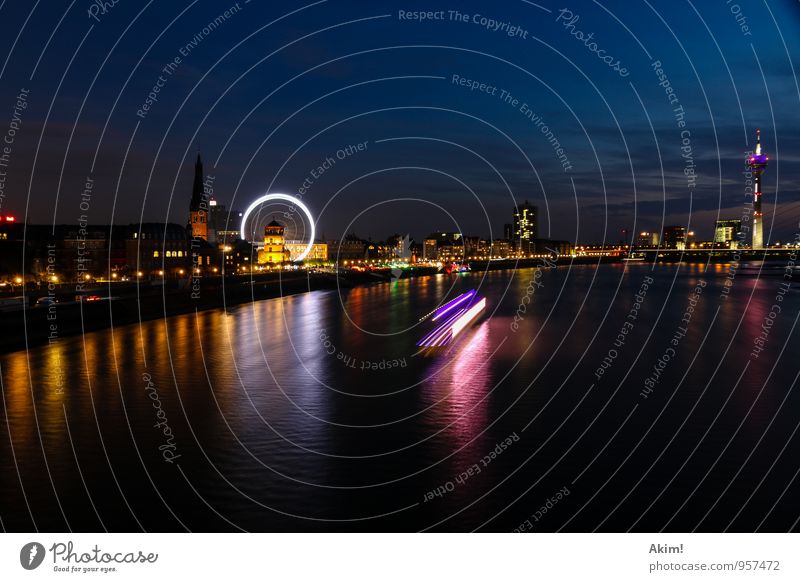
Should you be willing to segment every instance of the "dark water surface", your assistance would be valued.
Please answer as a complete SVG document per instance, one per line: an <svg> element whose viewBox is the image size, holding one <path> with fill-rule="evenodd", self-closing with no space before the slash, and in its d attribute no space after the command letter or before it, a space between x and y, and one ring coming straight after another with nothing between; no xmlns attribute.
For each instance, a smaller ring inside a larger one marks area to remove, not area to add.
<svg viewBox="0 0 800 582"><path fill-rule="evenodd" d="M579 266L423 278L332 292L319 292L119 327L0 357L0 518L6 530L212 531L223 530L511 530L520 526L537 531L641 530L784 531L797 528L800 515L800 443L798 439L800 348L796 327L800 306L798 284L783 289L779 270L756 277L758 265L727 280L728 265ZM443 353L415 357L415 343L432 325L418 320L443 300L474 287L488 299L488 313ZM629 318L640 292L640 308Z"/></svg>

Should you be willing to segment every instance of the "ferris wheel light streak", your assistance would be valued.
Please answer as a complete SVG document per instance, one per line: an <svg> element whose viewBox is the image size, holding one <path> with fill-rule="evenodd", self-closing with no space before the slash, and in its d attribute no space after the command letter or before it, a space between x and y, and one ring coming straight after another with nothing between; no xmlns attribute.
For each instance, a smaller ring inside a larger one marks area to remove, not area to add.
<svg viewBox="0 0 800 582"><path fill-rule="evenodd" d="M310 228L310 235L308 244L304 250L294 261L299 262L306 258L312 249L315 238L315 223L310 211L302 201L296 197L287 194L277 193L270 193L262 196L255 200L247 209L243 215L240 230L240 235L243 240L247 240L246 224L249 217L252 212L263 203L273 200L281 200L287 202L301 210L305 215L308 220Z"/></svg>

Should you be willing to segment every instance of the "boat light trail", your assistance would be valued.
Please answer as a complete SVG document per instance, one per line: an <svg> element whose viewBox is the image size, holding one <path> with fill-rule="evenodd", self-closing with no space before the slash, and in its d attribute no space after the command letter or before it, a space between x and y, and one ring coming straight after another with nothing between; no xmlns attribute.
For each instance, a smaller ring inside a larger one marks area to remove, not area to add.
<svg viewBox="0 0 800 582"><path fill-rule="evenodd" d="M433 316L432 321L436 321L463 303L476 295L476 290L472 290L460 295L454 299L438 308Z"/></svg>
<svg viewBox="0 0 800 582"><path fill-rule="evenodd" d="M422 347L442 347L447 345L486 308L486 299L482 297L473 304L469 305L476 297L476 291L472 290L461 295L439 308L433 320L440 319L446 315L450 315L432 331L422 338L416 345Z"/></svg>

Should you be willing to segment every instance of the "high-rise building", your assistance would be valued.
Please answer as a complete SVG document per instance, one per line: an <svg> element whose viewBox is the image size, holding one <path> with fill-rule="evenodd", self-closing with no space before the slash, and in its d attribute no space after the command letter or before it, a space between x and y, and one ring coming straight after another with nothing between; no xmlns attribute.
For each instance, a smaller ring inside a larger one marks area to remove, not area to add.
<svg viewBox="0 0 800 582"><path fill-rule="evenodd" d="M658 232L654 231L639 231L636 241L635 246L639 247L643 247L658 246L659 240Z"/></svg>
<svg viewBox="0 0 800 582"><path fill-rule="evenodd" d="M438 260L438 240L435 238L429 237L424 239L423 246L423 259L428 260Z"/></svg>
<svg viewBox="0 0 800 582"><path fill-rule="evenodd" d="M538 207L531 205L526 199L525 203L514 208L513 221L513 236L515 244L518 250L526 253L531 251L531 245L534 239L538 238Z"/></svg>
<svg viewBox="0 0 800 582"><path fill-rule="evenodd" d="M740 239L742 220L718 220L715 225L714 242L716 246L726 245L731 249L737 248L737 244Z"/></svg>
<svg viewBox="0 0 800 582"><path fill-rule="evenodd" d="M768 157L762 153L760 138L760 129L756 129L757 139L754 155L748 159L748 163L754 176L753 224L752 231L752 249L763 249L763 216L761 204L761 175L768 165Z"/></svg>
<svg viewBox="0 0 800 582"><path fill-rule="evenodd" d="M679 226L666 226L663 228L662 241L663 248L682 250L686 248L687 233L685 227Z"/></svg>
<svg viewBox="0 0 800 582"><path fill-rule="evenodd" d="M191 229L191 238L200 238L207 241L209 237L208 226L209 208L208 204L209 200L209 196L204 185L202 162L199 153L196 161L190 208L190 215L188 229Z"/></svg>
<svg viewBox="0 0 800 582"><path fill-rule="evenodd" d="M220 204L212 197L208 201L208 241L212 243L223 244L230 244L236 241L240 238L240 229L243 213L235 210L228 210L224 205Z"/></svg>

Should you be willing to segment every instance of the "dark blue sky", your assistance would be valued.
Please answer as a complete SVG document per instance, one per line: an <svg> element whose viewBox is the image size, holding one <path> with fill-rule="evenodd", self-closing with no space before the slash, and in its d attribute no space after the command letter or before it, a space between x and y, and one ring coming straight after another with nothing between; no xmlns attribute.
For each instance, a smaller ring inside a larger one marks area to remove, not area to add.
<svg viewBox="0 0 800 582"><path fill-rule="evenodd" d="M744 202L743 157L759 126L771 164L764 181L767 231L773 223L773 240L794 237L800 212L800 81L800 4L794 1L757 1L543 2L289 2L243 1L213 29L202 30L236 2L119 1L104 14L90 1L11 1L0 3L4 27L0 92L0 132L6 134L20 89L30 90L20 129L13 140L1 208L33 222L71 223L85 213L91 222L186 221L194 158L201 151L218 201L241 209L266 190L295 193L325 158L336 159L302 194L328 239L349 231L379 239L398 231L418 238L437 228L502 238L502 223L509 222L514 199L539 205L541 236L583 241L618 240L620 228L660 229L663 224L688 224L703 239L711 236L715 218L740 218ZM400 19L400 11L443 11L444 19L422 22ZM498 88L494 95L453 84L453 74ZM652 64L659 60L678 101L671 105ZM159 97L143 117L136 114L162 75ZM89 210L79 210L87 175L94 179ZM336 160L337 150L365 141L364 150ZM692 189L683 170L693 162L698 179ZM628 71L624 77L595 53L612 58ZM674 109L678 104L685 110L685 127L679 127ZM682 156L682 130L691 147L691 160ZM491 31L476 14L497 21L502 27ZM161 70L178 56L180 61L169 76ZM449 9L468 15L466 22L450 18ZM502 89L519 99L516 104L501 100ZM514 37L504 33L505 25L519 27ZM528 118L523 104L540 120L539 126ZM551 140L564 147L561 162Z"/></svg>

